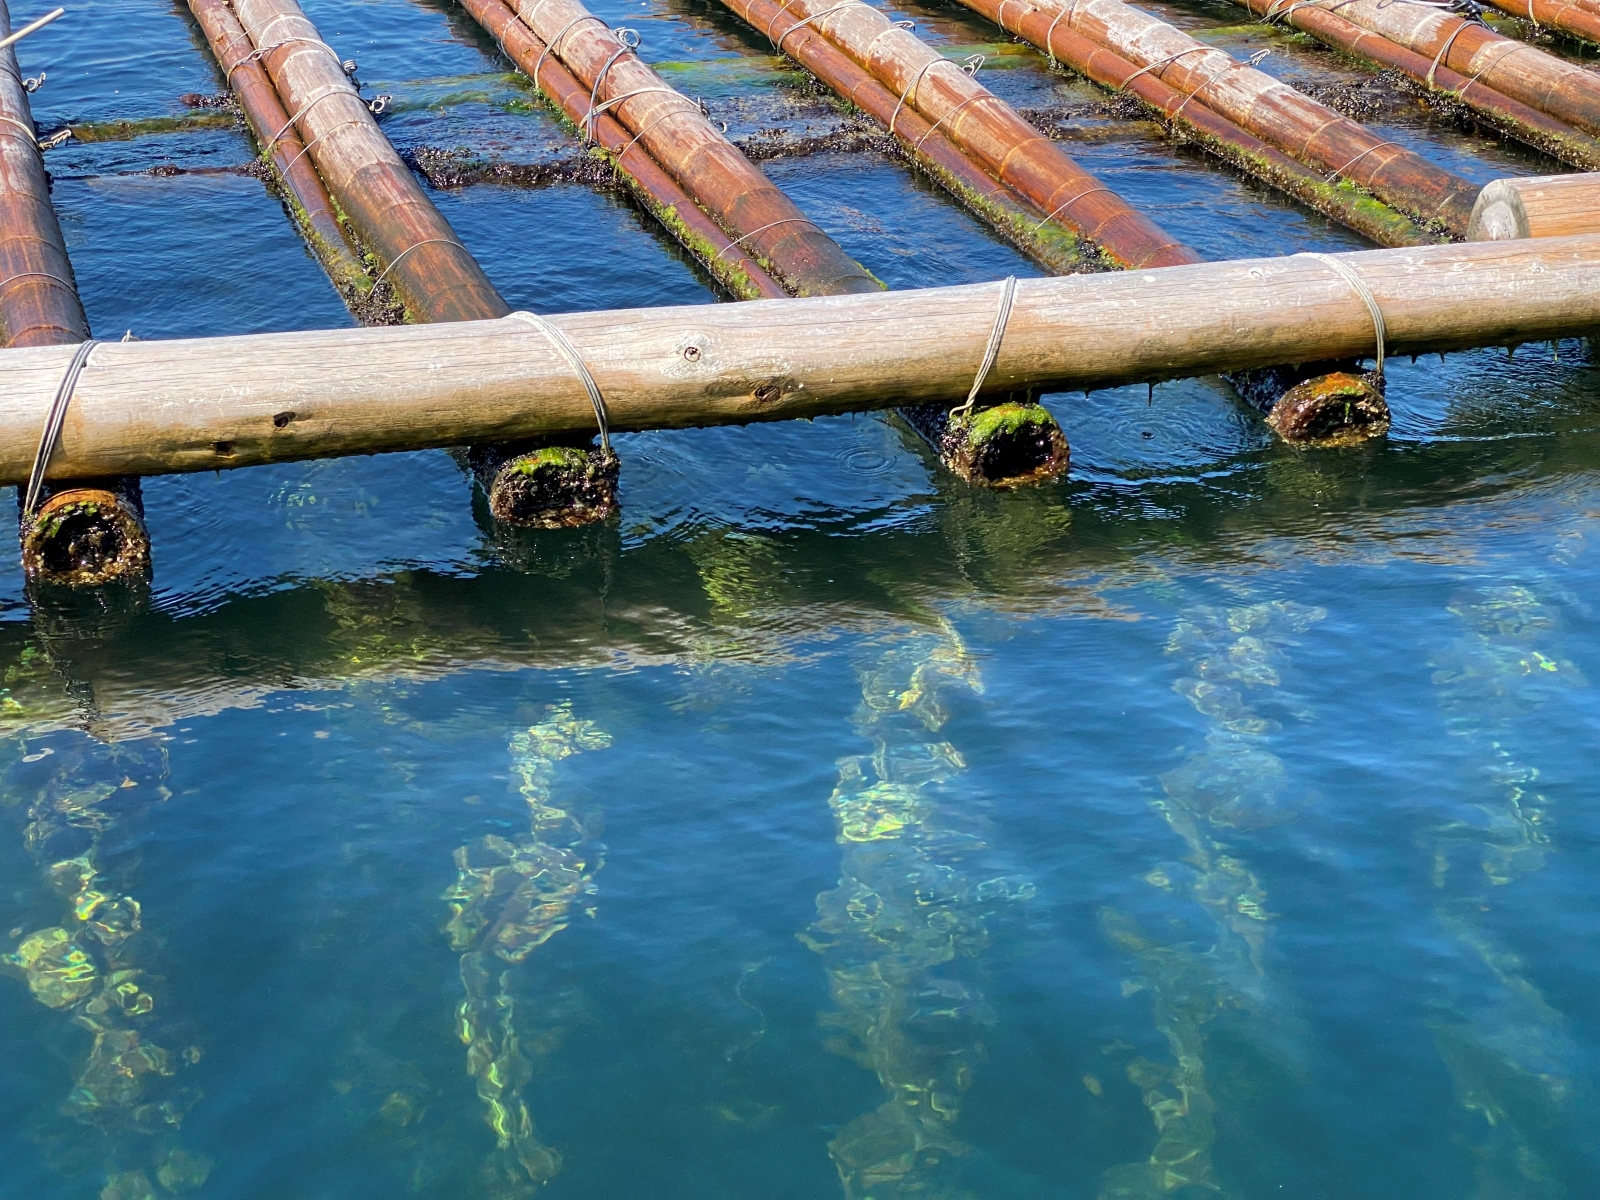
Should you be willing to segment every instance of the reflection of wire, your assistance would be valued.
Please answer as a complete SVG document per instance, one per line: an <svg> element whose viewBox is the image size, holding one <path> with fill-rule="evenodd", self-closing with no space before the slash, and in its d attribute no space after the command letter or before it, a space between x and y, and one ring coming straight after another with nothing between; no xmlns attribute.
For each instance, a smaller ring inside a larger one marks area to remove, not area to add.
<svg viewBox="0 0 1600 1200"><path fill-rule="evenodd" d="M755 974L773 960L769 957L744 967L734 989L734 994L737 1001L756 1015L758 1023L757 1030L726 1050L724 1054L725 1061L732 1063L744 1057L764 1036L767 1031L768 1026L764 1011L758 1006L750 1002L744 995L744 987Z"/></svg>

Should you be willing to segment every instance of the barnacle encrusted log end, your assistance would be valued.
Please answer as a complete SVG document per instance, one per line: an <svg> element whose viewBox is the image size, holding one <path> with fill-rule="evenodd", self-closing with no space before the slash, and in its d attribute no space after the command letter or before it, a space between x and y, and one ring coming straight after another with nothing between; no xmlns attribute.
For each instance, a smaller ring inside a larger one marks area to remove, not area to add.
<svg viewBox="0 0 1600 1200"><path fill-rule="evenodd" d="M952 416L951 409L939 404L911 406L899 410L902 417L939 451L941 462L968 483L1005 490L1064 476L1070 465L1070 447L1057 421L1047 409L1035 403L1010 401Z"/></svg>
<svg viewBox="0 0 1600 1200"><path fill-rule="evenodd" d="M46 499L31 517L23 516L19 528L22 562L26 576L33 581L84 587L139 582L150 576L151 553L138 478L129 477L60 489Z"/></svg>
<svg viewBox="0 0 1600 1200"><path fill-rule="evenodd" d="M1225 377L1243 399L1264 414L1267 424L1284 440L1298 443L1337 444L1358 441L1386 433L1391 420L1382 378L1371 372L1362 372L1326 363L1297 367L1286 367L1229 373Z"/></svg>
<svg viewBox="0 0 1600 1200"><path fill-rule="evenodd" d="M469 452L469 463L488 498L490 510L496 520L516 527L549 529L581 526L604 520L617 510L619 463L614 453L591 446L552 445L535 447L475 446Z"/></svg>

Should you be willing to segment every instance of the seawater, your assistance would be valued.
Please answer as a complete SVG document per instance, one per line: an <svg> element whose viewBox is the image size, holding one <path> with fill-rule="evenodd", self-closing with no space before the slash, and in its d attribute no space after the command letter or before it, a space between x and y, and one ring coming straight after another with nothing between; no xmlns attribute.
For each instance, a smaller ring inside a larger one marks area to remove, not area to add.
<svg viewBox="0 0 1600 1200"><path fill-rule="evenodd" d="M621 437L624 512L607 527L532 536L496 531L443 451L148 480L157 575L145 602L24 598L9 541L0 568L0 881L0 1197L152 1200L156 1197L986 1197L1580 1200L1600 1188L1594 1081L1600 1062L1600 700L1600 372L1585 341L1391 363L1389 438L1357 449L1297 451L1275 443L1217 380L1048 397L1074 446L1070 482L1006 495L956 485L906 431L881 416ZM52 150L54 193L96 334L150 338L344 326L351 320L248 163L245 137L217 129ZM983 78L1018 105L1053 112L1069 152L1210 257L1356 248L1358 239L1167 143L952 5L895 9L950 53L989 52ZM534 162L572 147L460 10L431 0L318 1L309 14L391 107L383 122L396 144ZM563 184L531 190L478 186L434 197L511 302L541 312L710 300L708 281L618 196ZM990 280L1035 268L892 160L835 152L767 164L807 212L893 287ZM220 81L181 4L104 0L22 44L40 124L168 115ZM830 131L842 120L733 19L699 0L599 4L733 133ZM1160 11L1299 84L1357 80L1351 67L1212 4ZM1400 109L1373 124L1477 180L1553 169L1534 156Z"/></svg>

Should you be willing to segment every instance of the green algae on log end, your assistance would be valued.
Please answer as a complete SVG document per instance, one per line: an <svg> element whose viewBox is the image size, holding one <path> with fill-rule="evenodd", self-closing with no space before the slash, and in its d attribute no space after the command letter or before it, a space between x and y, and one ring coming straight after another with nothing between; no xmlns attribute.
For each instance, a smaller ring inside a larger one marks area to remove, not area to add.
<svg viewBox="0 0 1600 1200"><path fill-rule="evenodd" d="M1359 372L1331 362L1227 373L1224 377L1242 399L1263 413L1267 424L1284 440L1301 444L1330 445L1348 444L1387 433L1391 421L1382 377L1373 372Z"/></svg>
<svg viewBox="0 0 1600 1200"><path fill-rule="evenodd" d="M501 522L517 527L550 529L581 526L603 520L616 511L620 465L614 453L591 446L556 445L531 448L495 446L472 447L467 454L474 473L487 496L492 515Z"/></svg>
<svg viewBox="0 0 1600 1200"><path fill-rule="evenodd" d="M78 586L97 586L115 582L134 583L147 579L152 565L138 479L125 478L89 486L65 487L49 497L32 516L23 516L19 528L23 568L30 580Z"/></svg>
<svg viewBox="0 0 1600 1200"><path fill-rule="evenodd" d="M1039 404L1008 402L957 414L939 404L911 406L899 410L901 416L938 450L942 462L966 482L1004 490L1064 476L1070 465L1069 442L1052 414Z"/></svg>

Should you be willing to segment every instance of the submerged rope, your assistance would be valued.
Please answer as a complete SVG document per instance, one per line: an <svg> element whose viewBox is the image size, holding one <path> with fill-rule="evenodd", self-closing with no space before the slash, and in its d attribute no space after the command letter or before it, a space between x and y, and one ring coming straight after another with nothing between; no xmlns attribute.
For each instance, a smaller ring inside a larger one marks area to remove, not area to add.
<svg viewBox="0 0 1600 1200"><path fill-rule="evenodd" d="M593 407L598 426L602 454L609 456L611 452L608 414L601 390L580 354L561 330L539 315L528 311L516 311L508 316L526 321L537 327L558 350L579 377L587 392Z"/></svg>
<svg viewBox="0 0 1600 1200"><path fill-rule="evenodd" d="M100 343L93 339L88 339L79 345L62 378L48 411L26 490L23 508L26 515L30 516L36 511L40 494L43 488L46 466L57 445L67 409L79 378L92 352Z"/></svg>
<svg viewBox="0 0 1600 1200"><path fill-rule="evenodd" d="M1306 252L1304 256L1316 259L1331 267L1351 285L1368 309L1374 326L1376 342L1376 357L1375 374L1381 381L1384 373L1386 338L1386 326L1384 317L1375 295L1367 284L1351 267L1332 255L1315 252Z"/></svg>
<svg viewBox="0 0 1600 1200"><path fill-rule="evenodd" d="M996 360L1012 308L1017 281L1016 276L1008 276L1003 284L1000 302L981 364L964 402L951 411L950 416L964 415L972 410L973 404Z"/></svg>

